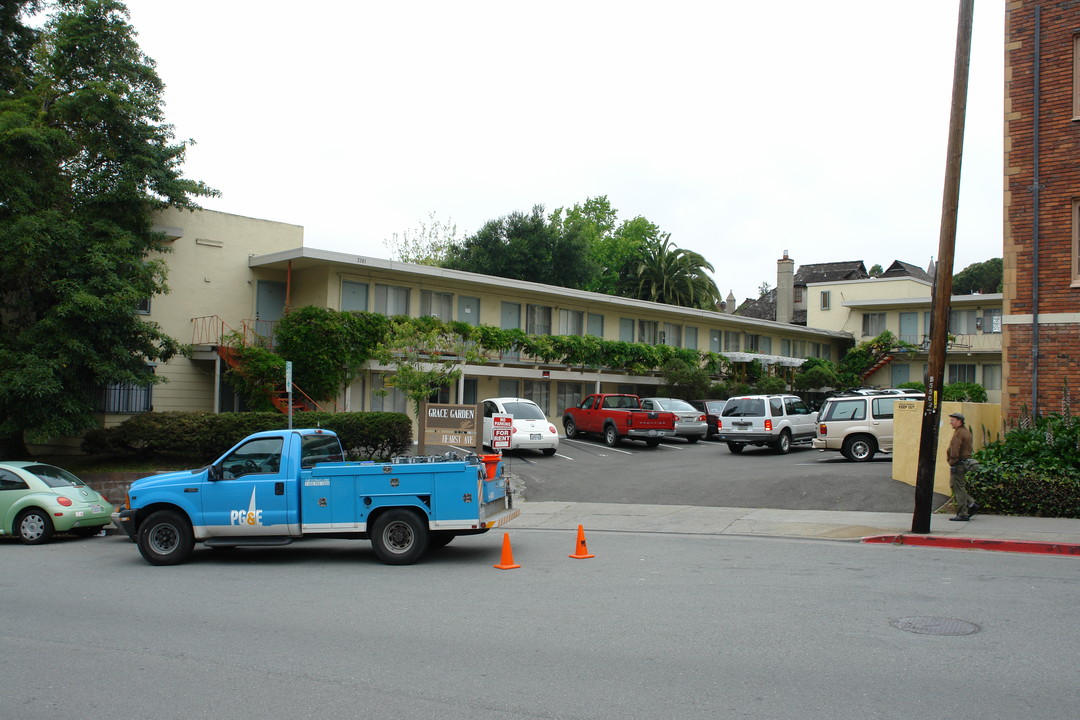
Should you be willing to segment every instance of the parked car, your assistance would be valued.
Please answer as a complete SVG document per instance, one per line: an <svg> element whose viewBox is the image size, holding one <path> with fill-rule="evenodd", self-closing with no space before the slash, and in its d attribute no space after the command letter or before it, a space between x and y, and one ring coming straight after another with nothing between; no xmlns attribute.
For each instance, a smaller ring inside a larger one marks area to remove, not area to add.
<svg viewBox="0 0 1080 720"><path fill-rule="evenodd" d="M691 400L690 404L705 413L708 426L707 438L715 438L718 434L719 419L726 404L726 400Z"/></svg>
<svg viewBox="0 0 1080 720"><path fill-rule="evenodd" d="M36 462L10 461L0 463L0 535L15 535L24 544L41 544L49 541L55 532L69 532L84 536L96 535L111 521L112 505L75 475L58 467Z"/></svg>
<svg viewBox="0 0 1080 720"><path fill-rule="evenodd" d="M827 398L819 413L816 435L812 443L813 447L821 451L840 451L847 460L858 462L870 461L877 452L891 453L893 447L894 403L903 399L924 401L925 395L911 390L905 395L886 393L871 394L858 391Z"/></svg>
<svg viewBox="0 0 1080 720"><path fill-rule="evenodd" d="M641 409L672 412L676 415L675 428L675 435L684 439L689 443L695 443L706 436L708 432L708 423L705 413L686 401L674 398L658 397L641 398Z"/></svg>
<svg viewBox="0 0 1080 720"><path fill-rule="evenodd" d="M559 445L559 435L555 426L548 421L542 409L535 402L523 398L504 397L487 399L482 401L484 411L483 426L483 444L491 448L493 422L491 417L495 414L512 415L511 443L510 450L527 449L538 450L545 455L554 455Z"/></svg>
<svg viewBox="0 0 1080 720"><path fill-rule="evenodd" d="M802 399L793 395L776 394L733 397L728 400L721 416L718 439L727 443L731 453L740 453L746 445L768 446L781 454L786 454L793 443L811 443L816 435L817 416Z"/></svg>

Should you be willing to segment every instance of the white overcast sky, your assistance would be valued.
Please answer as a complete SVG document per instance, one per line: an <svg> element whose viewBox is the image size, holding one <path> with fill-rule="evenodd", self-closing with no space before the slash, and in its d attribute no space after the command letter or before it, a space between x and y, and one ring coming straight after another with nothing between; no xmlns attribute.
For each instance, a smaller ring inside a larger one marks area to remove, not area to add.
<svg viewBox="0 0 1080 720"><path fill-rule="evenodd" d="M776 285L776 261L786 249L798 264L851 260L886 266L897 258L926 268L938 246L959 0L776 0L762 3L728 0L485 2L328 0L306 6L275 0L127 0L141 48L155 60L166 87L166 114L179 139L193 139L184 174L219 189L223 197L202 202L209 209L302 225L308 247L389 258L387 240L435 217L470 235L486 221L542 203L548 211L606 194L622 220L642 215L669 233L675 245L700 252L713 264L721 293L755 297L762 281ZM1003 0L981 0L976 6L955 270L1002 254Z"/></svg>

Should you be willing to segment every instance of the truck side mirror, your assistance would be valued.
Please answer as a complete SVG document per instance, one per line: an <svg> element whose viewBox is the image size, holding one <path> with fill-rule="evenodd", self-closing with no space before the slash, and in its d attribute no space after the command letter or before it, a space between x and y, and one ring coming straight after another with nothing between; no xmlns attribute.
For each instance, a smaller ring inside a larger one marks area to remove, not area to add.
<svg viewBox="0 0 1080 720"><path fill-rule="evenodd" d="M222 466L219 464L213 464L209 466L208 473L208 481L219 481L223 478Z"/></svg>

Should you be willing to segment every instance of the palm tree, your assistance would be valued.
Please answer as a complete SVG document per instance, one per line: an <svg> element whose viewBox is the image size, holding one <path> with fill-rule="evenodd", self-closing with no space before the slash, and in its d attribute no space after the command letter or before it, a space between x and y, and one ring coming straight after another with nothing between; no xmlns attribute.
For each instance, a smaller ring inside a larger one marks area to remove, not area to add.
<svg viewBox="0 0 1080 720"><path fill-rule="evenodd" d="M713 271L714 267L699 253L675 247L670 241L670 234L666 233L656 239L646 242L642 247L643 255L636 267L636 296L639 299L687 307L714 309L722 299L719 289L706 271Z"/></svg>

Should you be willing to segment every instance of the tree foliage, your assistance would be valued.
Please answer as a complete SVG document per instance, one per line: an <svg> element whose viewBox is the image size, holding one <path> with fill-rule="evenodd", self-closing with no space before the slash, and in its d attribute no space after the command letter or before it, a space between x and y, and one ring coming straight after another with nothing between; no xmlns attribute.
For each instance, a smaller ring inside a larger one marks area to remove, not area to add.
<svg viewBox="0 0 1080 720"><path fill-rule="evenodd" d="M462 245L450 245L443 267L514 279L575 288L582 286L592 272L587 246L559 232L545 217L543 205L536 205L529 214L514 212L501 218L489 221L475 234L466 238Z"/></svg>
<svg viewBox="0 0 1080 720"><path fill-rule="evenodd" d="M1003 288L1003 258L992 258L983 262L971 264L958 273L954 274L952 291L954 295L962 295L980 293L1001 293Z"/></svg>
<svg viewBox="0 0 1080 720"><path fill-rule="evenodd" d="M675 247L671 242L668 233L661 237L647 242L642 249L643 253L637 265L635 276L637 281L636 295L638 299L696 308L715 309L722 299L718 288L706 271L713 271L714 267L699 253Z"/></svg>
<svg viewBox="0 0 1080 720"><path fill-rule="evenodd" d="M95 424L93 413L102 387L117 383L145 386L157 378L147 371L147 363L167 360L179 349L176 342L136 312L142 302L167 290L165 263L155 256L166 251L162 236L152 230L151 212L169 206L194 209L194 198L216 193L203 184L181 177L186 144L174 140L173 129L163 119L163 86L151 60L140 51L124 5L116 0L59 0L48 5L53 12L39 34L25 27L25 12L38 6L39 2L5 3L0 14L5 36L0 45L0 303L0 440L7 452L22 453L24 432L39 437L78 432Z"/></svg>

